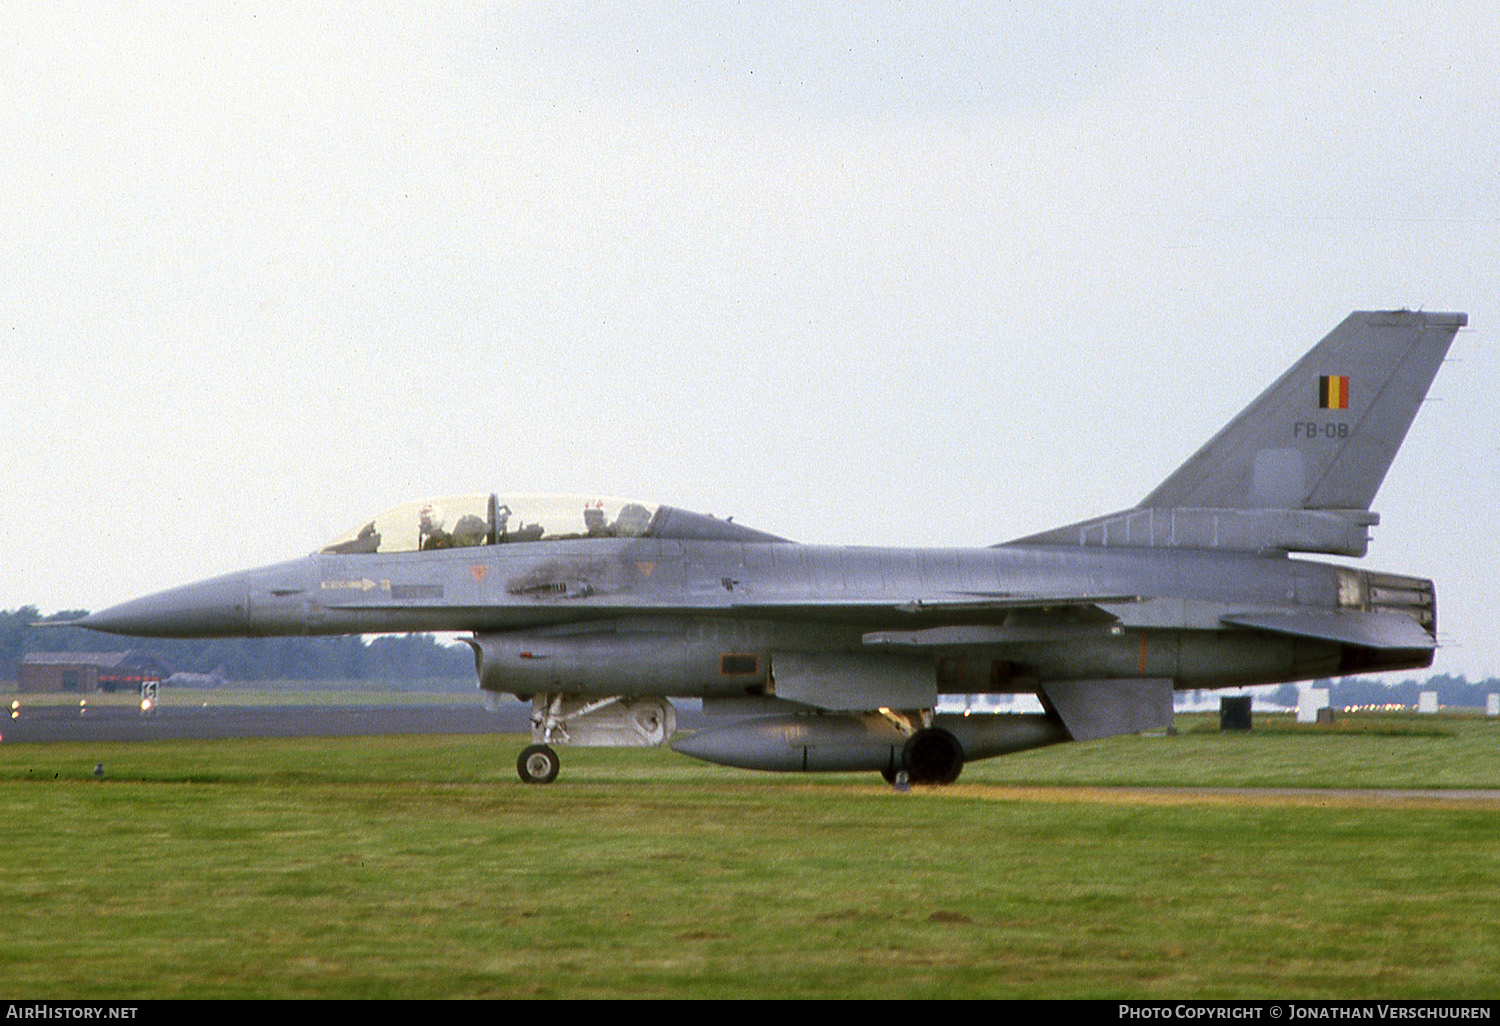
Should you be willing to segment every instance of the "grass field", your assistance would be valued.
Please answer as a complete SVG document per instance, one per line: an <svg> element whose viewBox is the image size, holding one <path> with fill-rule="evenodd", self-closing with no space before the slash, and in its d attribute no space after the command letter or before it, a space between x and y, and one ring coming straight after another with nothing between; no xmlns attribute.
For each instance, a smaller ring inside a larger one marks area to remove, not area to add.
<svg viewBox="0 0 1500 1026"><path fill-rule="evenodd" d="M564 775L548 788L520 785L512 768L521 737L468 736L0 746L0 991L13 998L311 997L1497 997L1500 981L1500 802L1346 793L1341 788L1500 788L1500 724L1477 717L1347 717L1331 729L1304 728L1261 716L1252 735L1220 735L1208 718L1180 718L1178 737L1124 737L971 764L955 787L895 793L872 775L781 776L703 766L666 751L563 750ZM1204 790L1241 787L1319 788L1292 794Z"/></svg>

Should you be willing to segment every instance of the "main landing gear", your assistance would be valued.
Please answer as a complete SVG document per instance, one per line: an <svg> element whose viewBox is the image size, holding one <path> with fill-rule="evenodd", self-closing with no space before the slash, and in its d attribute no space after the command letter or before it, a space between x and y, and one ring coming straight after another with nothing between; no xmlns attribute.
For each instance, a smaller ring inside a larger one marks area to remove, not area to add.
<svg viewBox="0 0 1500 1026"><path fill-rule="evenodd" d="M927 727L918 730L908 738L901 752L901 765L881 770L882 778L893 785L897 784L900 773L905 772L909 784L940 785L956 782L963 766L963 750L956 737L948 731L940 728Z"/></svg>

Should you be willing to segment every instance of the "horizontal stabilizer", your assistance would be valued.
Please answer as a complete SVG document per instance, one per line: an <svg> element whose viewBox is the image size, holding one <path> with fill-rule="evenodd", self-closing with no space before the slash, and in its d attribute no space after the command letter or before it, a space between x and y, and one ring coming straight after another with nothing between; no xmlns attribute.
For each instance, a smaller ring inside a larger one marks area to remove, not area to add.
<svg viewBox="0 0 1500 1026"><path fill-rule="evenodd" d="M1403 650L1430 650L1436 647L1435 638L1417 622L1401 614L1369 611L1328 611L1309 610L1296 612L1276 612L1233 614L1221 618L1223 623L1281 634L1374 649Z"/></svg>

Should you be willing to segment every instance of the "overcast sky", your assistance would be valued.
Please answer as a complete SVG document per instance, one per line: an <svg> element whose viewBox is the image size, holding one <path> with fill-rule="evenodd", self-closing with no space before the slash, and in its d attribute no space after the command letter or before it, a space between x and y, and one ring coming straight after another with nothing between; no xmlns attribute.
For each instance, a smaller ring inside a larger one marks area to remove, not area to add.
<svg viewBox="0 0 1500 1026"><path fill-rule="evenodd" d="M5 4L1 35L0 238L5 520L0 523L0 607L97 608L164 587L309 552L378 510L416 496L483 490L606 493L710 512L801 541L864 544L985 545L1131 506L1352 309L1412 307L1471 315L1374 506L1384 516L1363 566L1435 578L1442 640L1437 670L1500 675L1500 528L1500 361L1493 341L1500 318L1500 8L1485 4L699 4L168 5Z"/></svg>

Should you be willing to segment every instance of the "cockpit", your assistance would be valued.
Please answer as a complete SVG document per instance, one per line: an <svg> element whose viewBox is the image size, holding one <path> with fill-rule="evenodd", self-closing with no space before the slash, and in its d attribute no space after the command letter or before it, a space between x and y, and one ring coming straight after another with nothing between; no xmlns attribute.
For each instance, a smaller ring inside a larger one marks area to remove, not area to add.
<svg viewBox="0 0 1500 1026"><path fill-rule="evenodd" d="M405 552L570 539L603 538L642 538L651 534L654 521L663 507L614 498L584 496L526 495L502 497L493 493L477 493L413 501L388 510L367 521L320 550L324 554L363 554Z"/></svg>
<svg viewBox="0 0 1500 1026"><path fill-rule="evenodd" d="M669 539L706 541L781 542L785 539L722 519L669 506L600 496L474 493L413 501L392 508L364 522L319 551L323 554L382 554L575 539Z"/></svg>

